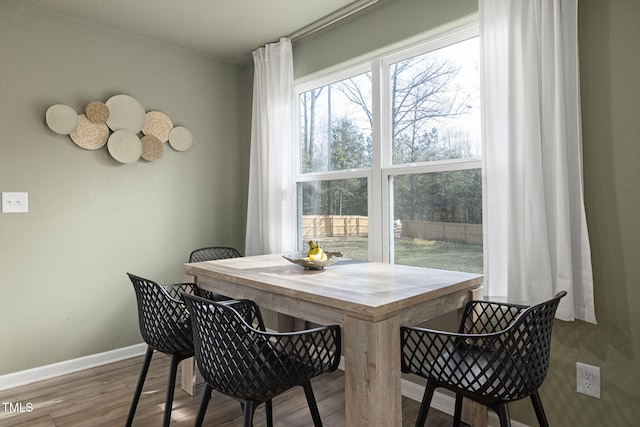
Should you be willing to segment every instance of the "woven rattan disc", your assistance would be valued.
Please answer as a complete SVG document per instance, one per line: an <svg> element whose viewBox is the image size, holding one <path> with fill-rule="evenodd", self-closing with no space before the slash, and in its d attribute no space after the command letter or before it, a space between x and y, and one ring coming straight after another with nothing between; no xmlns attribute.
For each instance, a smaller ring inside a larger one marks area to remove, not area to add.
<svg viewBox="0 0 640 427"><path fill-rule="evenodd" d="M109 127L104 123L93 123L87 118L85 114L78 115L78 124L75 130L69 134L75 144L82 148L90 150L96 150L101 148L106 144L109 137Z"/></svg>
<svg viewBox="0 0 640 427"><path fill-rule="evenodd" d="M142 145L142 153L141 157L145 160L149 161L153 161L158 159L162 156L163 152L163 143L156 136L152 135L146 135L140 138Z"/></svg>
<svg viewBox="0 0 640 427"><path fill-rule="evenodd" d="M145 125L142 131L145 135L151 135L156 137L162 142L167 142L169 138L169 133L173 128L173 124L170 118L164 113L157 111L151 111L146 113L146 118Z"/></svg>
<svg viewBox="0 0 640 427"><path fill-rule="evenodd" d="M183 151L188 150L191 146L193 141L193 137L191 133L186 127L179 126L172 129L169 136L169 143L174 150L179 151Z"/></svg>
<svg viewBox="0 0 640 427"><path fill-rule="evenodd" d="M85 109L86 116L91 122L96 123L106 123L109 117L109 108L103 102L97 101L93 101L88 103Z"/></svg>

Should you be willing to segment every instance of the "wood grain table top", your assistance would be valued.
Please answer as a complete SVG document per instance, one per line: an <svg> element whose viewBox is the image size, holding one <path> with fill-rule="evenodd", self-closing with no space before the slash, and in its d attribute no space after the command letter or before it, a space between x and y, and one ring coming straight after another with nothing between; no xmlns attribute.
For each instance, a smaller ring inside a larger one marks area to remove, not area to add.
<svg viewBox="0 0 640 427"><path fill-rule="evenodd" d="M201 276L250 287L272 293L328 306L357 314L365 314L377 317L391 314L427 301L434 300L444 295L468 290L479 287L482 282L482 275L444 270L345 259L321 270L307 270L286 260L279 254L265 255L184 264L185 272L194 276Z"/></svg>

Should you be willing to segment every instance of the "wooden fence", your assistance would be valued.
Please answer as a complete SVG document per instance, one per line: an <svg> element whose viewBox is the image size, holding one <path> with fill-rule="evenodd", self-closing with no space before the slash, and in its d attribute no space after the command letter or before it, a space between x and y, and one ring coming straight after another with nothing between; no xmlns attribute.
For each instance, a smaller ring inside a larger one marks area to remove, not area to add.
<svg viewBox="0 0 640 427"><path fill-rule="evenodd" d="M411 221L405 220L395 224L394 234L396 238L403 237L455 242L464 242L470 244L482 244L483 239L482 224L453 223L425 221ZM368 237L368 217L362 216L318 215L304 215L302 219L302 233L304 239L330 237Z"/></svg>
<svg viewBox="0 0 640 427"><path fill-rule="evenodd" d="M406 220L402 222L402 236L427 240L434 240L454 242L462 242L470 244L483 244L483 235L482 224L453 223L443 222L421 221L408 221Z"/></svg>
<svg viewBox="0 0 640 427"><path fill-rule="evenodd" d="M304 215L302 219L302 230L303 238L334 237L368 237L368 217L364 216L349 216L327 215Z"/></svg>

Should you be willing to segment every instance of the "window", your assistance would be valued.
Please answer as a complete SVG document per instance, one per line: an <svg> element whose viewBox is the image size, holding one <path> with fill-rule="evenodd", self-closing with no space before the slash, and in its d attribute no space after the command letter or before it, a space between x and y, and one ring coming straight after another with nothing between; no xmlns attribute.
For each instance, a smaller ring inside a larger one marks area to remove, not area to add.
<svg viewBox="0 0 640 427"><path fill-rule="evenodd" d="M482 202L478 49L477 26L470 26L442 35L418 45L384 55L353 68L298 85L299 113L298 193L299 242L318 239L325 249L344 252L346 257L482 273Z"/></svg>

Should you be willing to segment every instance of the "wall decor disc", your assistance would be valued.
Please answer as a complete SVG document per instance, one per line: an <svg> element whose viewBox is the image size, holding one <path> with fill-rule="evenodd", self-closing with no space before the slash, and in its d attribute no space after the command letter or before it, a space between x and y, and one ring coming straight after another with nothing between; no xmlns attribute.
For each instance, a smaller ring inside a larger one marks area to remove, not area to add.
<svg viewBox="0 0 640 427"><path fill-rule="evenodd" d="M142 144L139 137L133 132L126 130L118 130L111 134L111 135L108 139L107 148L112 157L119 162L127 164L137 161L142 156Z"/></svg>
<svg viewBox="0 0 640 427"><path fill-rule="evenodd" d="M46 122L48 126L53 132L64 135L68 135L75 130L78 124L78 115L74 109L69 106L62 104L56 104L49 107L46 113Z"/></svg>
<svg viewBox="0 0 640 427"><path fill-rule="evenodd" d="M93 123L87 118L85 114L82 114L77 117L78 125L74 131L70 133L70 137L75 144L82 148L90 150L96 150L101 148L106 144L109 137L109 129L105 123Z"/></svg>
<svg viewBox="0 0 640 427"><path fill-rule="evenodd" d="M97 101L89 102L85 108L85 113L87 117L91 122L98 123L105 123L109 117L109 109L104 102Z"/></svg>
<svg viewBox="0 0 640 427"><path fill-rule="evenodd" d="M127 130L135 134L139 133L145 125L146 115L144 108L135 98L127 95L115 95L107 100L105 104L109 110L109 118L105 121L109 128L114 131L121 130Z"/></svg>
<svg viewBox="0 0 640 427"><path fill-rule="evenodd" d="M146 135L140 138L142 145L142 152L141 157L145 160L149 161L153 161L158 159L162 156L163 152L164 146L163 142L154 135Z"/></svg>
<svg viewBox="0 0 640 427"><path fill-rule="evenodd" d="M179 126L172 129L169 135L169 143L174 150L180 151L184 151L190 148L193 141L193 137L191 133L186 127Z"/></svg>
<svg viewBox="0 0 640 427"><path fill-rule="evenodd" d="M164 113L157 111L151 111L146 113L146 121L142 131L146 135L151 135L156 137L162 142L167 142L169 138L169 134L173 127L173 124L170 118Z"/></svg>

